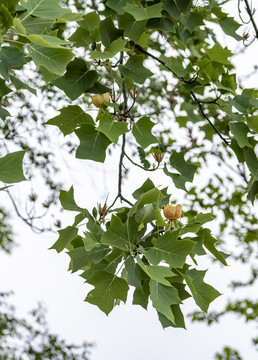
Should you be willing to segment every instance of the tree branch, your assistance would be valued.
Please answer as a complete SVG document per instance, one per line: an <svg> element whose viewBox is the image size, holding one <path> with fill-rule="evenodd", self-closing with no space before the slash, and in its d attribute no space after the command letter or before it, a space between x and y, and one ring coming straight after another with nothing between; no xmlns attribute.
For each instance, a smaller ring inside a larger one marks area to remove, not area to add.
<svg viewBox="0 0 258 360"><path fill-rule="evenodd" d="M197 104L199 108L201 113L206 120L207 120L214 130L219 136L223 141L225 144L229 146L230 144L227 139L222 136L222 135L216 128L208 117L204 112L203 106L202 105L202 101L199 100L196 96L192 90L191 93L191 94L194 100Z"/></svg>
<svg viewBox="0 0 258 360"><path fill-rule="evenodd" d="M246 10L249 16L253 26L255 32L255 36L258 40L258 28L255 21L253 17L253 13L254 14L251 8L250 7L248 0L244 0L246 6Z"/></svg>

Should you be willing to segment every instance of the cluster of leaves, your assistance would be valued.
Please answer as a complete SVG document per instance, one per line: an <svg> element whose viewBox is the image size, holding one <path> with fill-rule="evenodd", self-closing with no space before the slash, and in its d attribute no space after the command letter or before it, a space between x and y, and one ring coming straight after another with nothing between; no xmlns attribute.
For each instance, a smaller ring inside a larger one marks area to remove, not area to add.
<svg viewBox="0 0 258 360"><path fill-rule="evenodd" d="M59 237L52 248L59 252L67 248L71 261L69 269L73 272L83 270L81 275L94 289L89 292L85 300L96 305L108 315L119 300L126 302L129 285L134 287L133 303L140 305L146 309L150 298L153 306L157 311L162 326L185 327L183 314L180 309L180 305L183 301L191 296L202 311L206 312L211 301L220 296L219 292L203 281L205 271L200 271L186 263L186 257L190 256L197 267L196 255L205 255L208 249L222 264L226 265L225 255L217 250L214 245L216 241L211 235L210 230L202 228L204 224L214 219L212 214L199 214L184 226L174 221L165 222L160 212L160 208L168 203L170 197L167 193L166 189L158 190L149 178L133 195L136 201L131 208L127 207L111 210L112 215L111 220L104 223L98 219L98 210L94 208L91 216L88 210L78 207L75 202L73 188L68 191L61 191L60 198L63 209L80 212L75 218L74 225L59 231ZM78 225L87 219L87 230L82 238L78 233ZM191 295L185 289L186 283L190 290Z"/></svg>
<svg viewBox="0 0 258 360"><path fill-rule="evenodd" d="M162 0L145 1L131 0L92 2L85 15L61 7L58 0L3 1L1 5L3 43L0 50L1 66L2 97L9 96L12 90L24 88L33 93L33 89L20 79L18 70L24 69L28 63L34 63L49 88L58 88L66 94L68 105L60 109L60 115L48 120L48 125L57 125L65 137L74 132L80 141L75 154L77 158L103 162L112 144L122 144L118 169L118 193L113 203L104 209L99 209L100 220L95 209L91 215L87 209L78 208L73 199L73 190L61 193L61 203L64 209L78 211L74 225L63 229L54 247L58 252L68 247L72 271L84 270L82 275L94 288L85 299L108 313L119 300L125 301L129 285L136 287L134 301L146 308L149 294L163 326L185 326L179 304L190 295L183 288L187 285L196 303L203 311L207 311L209 303L219 295L217 291L203 282L204 273L194 268L198 264L195 257L206 254L205 248L225 265L225 255L214 248L215 240L207 229L201 227L206 222L212 220L212 215L199 213L220 208L224 214L220 229L227 234L231 219L236 224L240 216L245 226L233 226L231 232L235 235L241 230L246 252L235 257L245 262L252 250L251 245L257 238L257 228L250 229L249 225L255 225L256 217L249 214L250 202L245 199L246 192L253 204L258 193L258 161L255 152L258 128L258 94L256 89L239 89L231 60L232 52L220 45L209 25L218 26L227 35L239 42L243 39L237 32L239 24L222 10L220 1L203 2ZM160 208L170 200L165 189L159 190L149 181L133 193L135 204L122 195L123 162L125 158L145 170L162 170L175 187L186 192L188 223L178 229L165 223L160 214ZM212 175L203 189L203 199L198 187L187 188L185 183L194 181L194 173L205 171L211 157L236 172L243 182L232 191L226 188L231 179ZM12 174L11 167L4 166L0 172L0 181L11 182L22 180L21 161L24 151L8 155L15 164L13 177L5 179ZM91 117L88 99L90 94L101 94L112 91L112 102L103 104L96 118ZM77 225L87 217L87 230L83 237L78 234ZM141 164L133 162L125 146L129 144L132 155L138 153ZM118 198L131 207L112 209ZM84 7L84 2L76 1L72 4L80 12ZM147 158L152 154L157 162L153 169ZM10 116L5 108L0 108L2 120ZM113 213L111 220L104 223L106 213ZM186 263L186 257L192 258L193 268Z"/></svg>
<svg viewBox="0 0 258 360"><path fill-rule="evenodd" d="M46 310L40 303L37 308L31 311L27 319L24 319L17 317L14 306L10 305L7 300L10 295L9 293L0 293L0 356L2 360L19 359L25 359L38 360L36 359L49 360L51 359L56 360L88 360L89 351L92 344L86 343L86 342L81 345L75 345L67 343L56 335L50 332L47 325L45 316Z"/></svg>

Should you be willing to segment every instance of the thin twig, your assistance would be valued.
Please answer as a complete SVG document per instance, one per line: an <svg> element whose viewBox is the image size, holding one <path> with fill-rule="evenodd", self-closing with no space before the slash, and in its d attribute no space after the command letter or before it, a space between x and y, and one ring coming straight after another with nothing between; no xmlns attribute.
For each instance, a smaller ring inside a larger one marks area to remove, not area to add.
<svg viewBox="0 0 258 360"><path fill-rule="evenodd" d="M202 102L198 100L198 99L194 93L195 92L191 91L191 94L193 98L197 104L199 108L201 113L206 120L207 120L214 130L219 136L223 141L225 144L229 146L230 144L227 140L227 139L223 137L221 133L218 131L209 118L204 112L203 105L202 107Z"/></svg>
<svg viewBox="0 0 258 360"><path fill-rule="evenodd" d="M158 167L157 167L150 169L145 168L132 160L126 153L124 154L127 159L134 165L146 171L154 171L158 169Z"/></svg>
<svg viewBox="0 0 258 360"><path fill-rule="evenodd" d="M249 4L248 0L244 0L246 6L246 10L249 16L253 26L255 32L255 36L258 40L258 28L255 21L253 17L253 13L249 5Z"/></svg>

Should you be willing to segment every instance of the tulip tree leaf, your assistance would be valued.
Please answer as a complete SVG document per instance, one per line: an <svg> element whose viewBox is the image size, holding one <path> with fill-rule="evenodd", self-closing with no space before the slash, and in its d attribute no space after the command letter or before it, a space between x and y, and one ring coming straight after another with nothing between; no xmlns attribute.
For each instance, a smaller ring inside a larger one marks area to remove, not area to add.
<svg viewBox="0 0 258 360"><path fill-rule="evenodd" d="M248 139L249 128L248 127L245 123L241 122L232 122L229 126L231 131L235 137L237 141L239 146L242 148L246 146L248 147L252 147Z"/></svg>
<svg viewBox="0 0 258 360"><path fill-rule="evenodd" d="M207 312L210 303L219 296L221 295L218 291L208 284L203 281L206 271L198 271L195 269L191 269L193 270L188 270L184 276L186 282L189 287L194 299L196 303L201 309L202 311Z"/></svg>
<svg viewBox="0 0 258 360"><path fill-rule="evenodd" d="M143 65L144 56L142 55L132 55L126 63L125 65L119 65L119 69L122 74L126 77L131 77L136 83L143 84L147 78L152 77L153 73L145 67Z"/></svg>
<svg viewBox="0 0 258 360"><path fill-rule="evenodd" d="M69 10L63 8L59 5L60 1L58 0L30 0L26 2L22 0L22 7L26 9L27 11L22 21L23 22L27 17L32 15L33 16L48 19L53 19L53 20L69 12Z"/></svg>
<svg viewBox="0 0 258 360"><path fill-rule="evenodd" d="M224 265L227 266L227 263L224 257L215 247L217 240L212 237L211 232L209 229L201 229L198 233L197 235L202 238L203 244L214 256L216 258Z"/></svg>
<svg viewBox="0 0 258 360"><path fill-rule="evenodd" d="M65 136L71 133L77 128L83 124L88 124L93 126L94 122L91 116L90 115L85 113L79 106L75 105L70 105L65 108L60 109L60 115L57 116L47 121L45 124L58 126L64 135Z"/></svg>
<svg viewBox="0 0 258 360"><path fill-rule="evenodd" d="M92 262L97 263L104 259L104 258L110 251L110 249L105 246L101 245L95 247L90 251L86 251L85 247L79 247L74 249L67 253L71 258L72 262L71 267L72 272L75 272L91 263Z"/></svg>
<svg viewBox="0 0 258 360"><path fill-rule="evenodd" d="M135 19L135 20L140 21L146 20L152 18L157 18L162 17L162 12L161 14L162 8L162 3L155 4L147 7L140 7L134 4L127 3L125 7L123 7L123 10L128 13L132 15Z"/></svg>
<svg viewBox="0 0 258 360"><path fill-rule="evenodd" d="M247 118L247 123L249 127L253 130L258 133L258 116L256 115L252 116L251 116Z"/></svg>
<svg viewBox="0 0 258 360"><path fill-rule="evenodd" d="M154 265L157 265L163 260L168 264L173 267L182 268L186 260L186 256L190 254L195 244L192 240L177 240L179 234L179 230L172 232L168 232L164 235L158 238L154 246L148 250L144 252L144 254L148 261Z"/></svg>
<svg viewBox="0 0 258 360"><path fill-rule="evenodd" d="M122 223L121 219L114 215L112 215L111 222L109 227L107 231L102 235L101 241L103 244L110 245L116 248L127 251L134 249L135 240L137 233L137 228L135 220L129 218L126 223Z"/></svg>
<svg viewBox="0 0 258 360"><path fill-rule="evenodd" d="M44 47L34 44L30 44L28 47L31 56L34 62L38 68L42 67L46 69L50 73L58 75L62 75L65 71L66 67L73 57L73 53L68 49L59 47Z"/></svg>
<svg viewBox="0 0 258 360"><path fill-rule="evenodd" d="M247 166L249 170L254 176L258 181L258 160L256 155L253 149L244 149L244 156Z"/></svg>
<svg viewBox="0 0 258 360"><path fill-rule="evenodd" d="M55 249L58 253L65 249L68 244L75 238L76 238L78 232L78 228L71 226L69 226L64 229L58 231L59 234L59 238L57 240L50 249Z"/></svg>
<svg viewBox="0 0 258 360"><path fill-rule="evenodd" d="M26 180L26 178L24 177L22 165L24 154L25 156L25 151L19 151L11 153L10 153L1 158L0 159L0 181L8 183L14 183Z"/></svg>
<svg viewBox="0 0 258 360"><path fill-rule="evenodd" d="M90 303L98 306L100 310L102 310L107 316L111 311L115 305L116 300L120 300L126 302L127 297L127 293L129 289L127 282L123 279L118 277L117 276L104 271L98 271L86 281L95 287L94 289L89 292L85 300Z"/></svg>
<svg viewBox="0 0 258 360"><path fill-rule="evenodd" d="M79 159L87 159L99 162L104 162L105 160L107 147L110 145L111 141L102 133L96 130L94 126L90 124L82 124L80 129L75 130L75 132L78 137L80 141L80 144L76 151L76 157Z"/></svg>
<svg viewBox="0 0 258 360"><path fill-rule="evenodd" d="M67 69L65 75L57 79L53 84L62 90L63 90L68 97L72 100L76 99L84 92L92 87L97 79L98 75L95 70L89 70L86 62L82 59L77 58L68 64Z"/></svg>
<svg viewBox="0 0 258 360"><path fill-rule="evenodd" d="M120 121L115 121L114 117L106 111L104 114L100 116L99 121L99 126L95 129L98 131L102 132L111 142L116 143L117 143L119 136L120 136L128 131L128 126L126 122Z"/></svg>
<svg viewBox="0 0 258 360"><path fill-rule="evenodd" d="M149 117L141 117L137 122L133 124L133 127L132 132L138 144L144 149L150 145L154 143L158 143L158 142L157 138L153 135L151 131L153 127L155 124L151 121Z"/></svg>
<svg viewBox="0 0 258 360"><path fill-rule="evenodd" d="M122 36L123 34L123 32L115 27L113 22L111 16L110 16L105 19L101 21L100 20L100 25L99 27L101 40L106 49L107 48L108 48L112 42L116 40Z"/></svg>
<svg viewBox="0 0 258 360"><path fill-rule="evenodd" d="M74 199L74 189L72 185L68 192L61 189L59 199L63 209L71 211L81 212L85 212L85 209L82 208L77 205Z"/></svg>
<svg viewBox="0 0 258 360"><path fill-rule="evenodd" d="M150 280L150 297L152 301L153 305L156 310L162 314L167 318L174 323L175 319L173 313L171 309L171 305L176 304L180 304L181 302L180 298L179 298L177 289L173 287L169 287L152 280Z"/></svg>
<svg viewBox="0 0 258 360"><path fill-rule="evenodd" d="M185 161L184 158L184 153L182 152L177 153L179 152L174 151L170 157L169 161L171 166L177 170L184 178L188 179L188 181L193 181L194 175L197 169L197 166Z"/></svg>
<svg viewBox="0 0 258 360"><path fill-rule="evenodd" d="M171 269L170 268L163 266L156 266L146 265L137 254L136 260L137 258L137 263L142 269L149 277L151 279L157 282L167 286L171 286L169 282L166 278L170 278L176 275L171 271Z"/></svg>
<svg viewBox="0 0 258 360"><path fill-rule="evenodd" d="M217 42L212 48L208 49L206 49L206 52L209 56L212 61L213 61L227 65L231 65L230 60L229 62L228 57L231 57L233 54L226 48L224 48Z"/></svg>

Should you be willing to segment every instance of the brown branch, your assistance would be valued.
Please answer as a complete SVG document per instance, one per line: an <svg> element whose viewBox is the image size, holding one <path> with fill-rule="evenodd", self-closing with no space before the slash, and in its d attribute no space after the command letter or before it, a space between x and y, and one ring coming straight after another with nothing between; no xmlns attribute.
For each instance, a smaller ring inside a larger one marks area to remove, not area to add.
<svg viewBox="0 0 258 360"><path fill-rule="evenodd" d="M157 167L150 169L145 168L132 160L126 153L124 154L127 159L134 165L146 171L154 171L158 169L158 167Z"/></svg>
<svg viewBox="0 0 258 360"><path fill-rule="evenodd" d="M205 113L202 105L202 101L199 100L196 96L192 90L191 93L191 94L194 100L197 104L201 113L203 116L208 122L223 141L225 144L229 146L230 144L227 139L223 137L221 133L218 131L209 118Z"/></svg>
<svg viewBox="0 0 258 360"><path fill-rule="evenodd" d="M193 83L196 79L197 77L191 80L187 80L183 77L178 76L169 66L167 66L165 62L161 60L160 59L149 52L145 50L139 45L132 42L135 48L136 48L142 52L155 60L161 64L168 70L177 78L181 81L187 84ZM202 114L206 120L207 120L214 130L219 136L223 141L225 144L230 145L228 141L224 138L212 123L208 117L204 112L202 105L205 102L198 99L197 98L193 91L191 91L191 94L194 100L197 104ZM216 105L217 98L210 103L215 103ZM211 102L207 102L205 103L209 103Z"/></svg>
<svg viewBox="0 0 258 360"><path fill-rule="evenodd" d="M248 0L244 0L246 6L246 10L249 16L253 26L255 32L255 36L258 40L258 28L254 19L253 16L254 13L250 7Z"/></svg>

